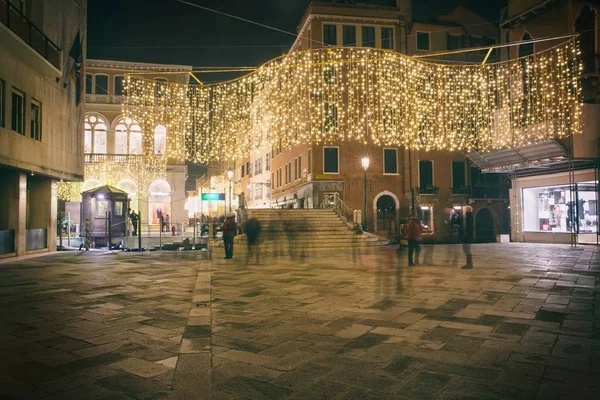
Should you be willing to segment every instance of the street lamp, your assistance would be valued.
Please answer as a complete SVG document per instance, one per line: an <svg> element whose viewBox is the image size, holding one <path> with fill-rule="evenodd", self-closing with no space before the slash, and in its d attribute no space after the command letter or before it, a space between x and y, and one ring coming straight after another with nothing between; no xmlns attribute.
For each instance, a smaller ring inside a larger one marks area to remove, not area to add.
<svg viewBox="0 0 600 400"><path fill-rule="evenodd" d="M363 215L364 213L363 220L363 231L368 231L367 212L367 170L369 166L370 162L370 161L369 157L364 156L361 160L361 164L364 171L364 208Z"/></svg>
<svg viewBox="0 0 600 400"><path fill-rule="evenodd" d="M232 181L234 173L232 169L229 169L227 172L227 177L229 181L229 200L230 198L229 205L229 212L233 211L232 210Z"/></svg>

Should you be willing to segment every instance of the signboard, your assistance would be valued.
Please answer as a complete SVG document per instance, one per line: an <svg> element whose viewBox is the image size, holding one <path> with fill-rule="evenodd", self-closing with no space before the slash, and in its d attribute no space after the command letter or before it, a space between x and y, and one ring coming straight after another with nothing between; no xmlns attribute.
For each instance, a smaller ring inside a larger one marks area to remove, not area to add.
<svg viewBox="0 0 600 400"><path fill-rule="evenodd" d="M200 198L204 201L224 201L225 199L225 194L223 193L202 193Z"/></svg>

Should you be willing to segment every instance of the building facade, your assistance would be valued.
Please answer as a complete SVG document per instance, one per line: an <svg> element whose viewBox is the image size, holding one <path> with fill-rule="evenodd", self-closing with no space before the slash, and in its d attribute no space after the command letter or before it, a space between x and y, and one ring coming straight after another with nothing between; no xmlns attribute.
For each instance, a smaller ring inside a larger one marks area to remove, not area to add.
<svg viewBox="0 0 600 400"><path fill-rule="evenodd" d="M161 96L160 87L161 82L188 84L191 66L171 65L102 60L87 60L85 94L86 104L83 134L86 170L85 179L81 191L108 184L129 193L131 209L140 215L143 230L156 231L161 227L160 219L169 216L169 231L174 224L179 231L187 223L186 208L186 191L187 167L185 163L168 158L167 153L168 133L167 127L158 121L154 126L147 126L124 115L122 109L123 95L126 90L125 74L138 74L157 83L155 96Z"/></svg>
<svg viewBox="0 0 600 400"><path fill-rule="evenodd" d="M269 157L271 195L270 207L319 208L330 195L338 195L350 210L363 210L366 214L368 230L385 236L395 234L400 220L416 212L426 226L426 237L438 241L453 240L447 222L454 210L471 203L479 217L479 240L493 240L496 233L508 231L508 184L502 176L485 177L459 152L412 152L400 147L386 148L374 145L340 141L332 144L299 144L286 148L276 144ZM499 28L461 6L448 16L441 16L434 21L417 22L413 20L410 1L399 0L354 4L342 4L335 2L311 2L298 28L298 37L291 50L296 51L325 46L356 46L381 48L413 55L422 55L436 51L493 44L499 42ZM236 166L236 181L240 181L247 198L256 197L256 185L250 185L251 195L244 180L252 181L252 171L248 179L248 167L256 169L250 154L248 160L240 160ZM481 62L486 55L479 54L452 56L451 60ZM369 157L365 183L365 172L360 160ZM263 169L265 173L266 157L262 155ZM249 202L250 207L261 205ZM499 59L495 53L492 58Z"/></svg>
<svg viewBox="0 0 600 400"><path fill-rule="evenodd" d="M506 43L574 34L578 34L583 72L581 83L583 106L583 132L567 140L554 140L539 146L516 150L519 154L512 154L512 162L508 158L510 154L496 158L486 167L511 173L514 179L510 196L511 210L511 240L527 242L570 243L575 241L598 244L600 210L599 205L598 183L600 152L600 60L600 38L598 29L600 8L600 1L570 0L566 1L530 0L525 1L509 0L508 7L503 10L501 23L502 39ZM530 57L536 52L557 45L561 41L541 41L534 43L526 43L511 47L506 56L511 58Z"/></svg>
<svg viewBox="0 0 600 400"><path fill-rule="evenodd" d="M0 194L0 256L24 254L41 251L52 251L56 250L57 202L57 182L62 181L81 181L84 175L83 132L84 111L82 98L83 74L86 56L87 0L65 0L60 2L45 0L0 0Z"/></svg>

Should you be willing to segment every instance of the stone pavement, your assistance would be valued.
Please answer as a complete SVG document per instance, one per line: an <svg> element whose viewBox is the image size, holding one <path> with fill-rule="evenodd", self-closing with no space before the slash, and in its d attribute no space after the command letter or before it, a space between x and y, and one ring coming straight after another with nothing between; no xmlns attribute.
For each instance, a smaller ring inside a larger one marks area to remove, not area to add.
<svg viewBox="0 0 600 400"><path fill-rule="evenodd" d="M424 247L428 266L406 267L405 254L389 248L368 252L270 257L248 265L242 260L209 259L208 253L172 253L68 252L0 264L0 399L484 399L600 399L600 288L600 249L593 247L572 248L556 245L496 244L474 246L475 270L460 270L461 250L459 246Z"/></svg>

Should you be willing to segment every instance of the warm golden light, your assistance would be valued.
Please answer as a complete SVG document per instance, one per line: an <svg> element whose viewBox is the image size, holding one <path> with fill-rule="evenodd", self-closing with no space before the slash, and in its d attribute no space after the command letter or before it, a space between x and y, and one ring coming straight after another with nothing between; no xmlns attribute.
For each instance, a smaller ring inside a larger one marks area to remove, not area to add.
<svg viewBox="0 0 600 400"><path fill-rule="evenodd" d="M126 78L126 94L123 107L125 114L140 123L144 132L151 132L160 123L167 131L166 155L170 158L200 162L233 160L268 143L273 146L279 143L285 148L298 143L332 143L346 140L385 146L400 146L416 150L485 151L525 145L578 133L581 129L581 102L579 49L576 39L531 56L497 63L470 65L427 62L388 50L353 47L322 48L288 54L267 63L252 73L236 80L202 86L157 82L130 75ZM150 154L154 146L152 135L144 135L144 145Z"/></svg>

